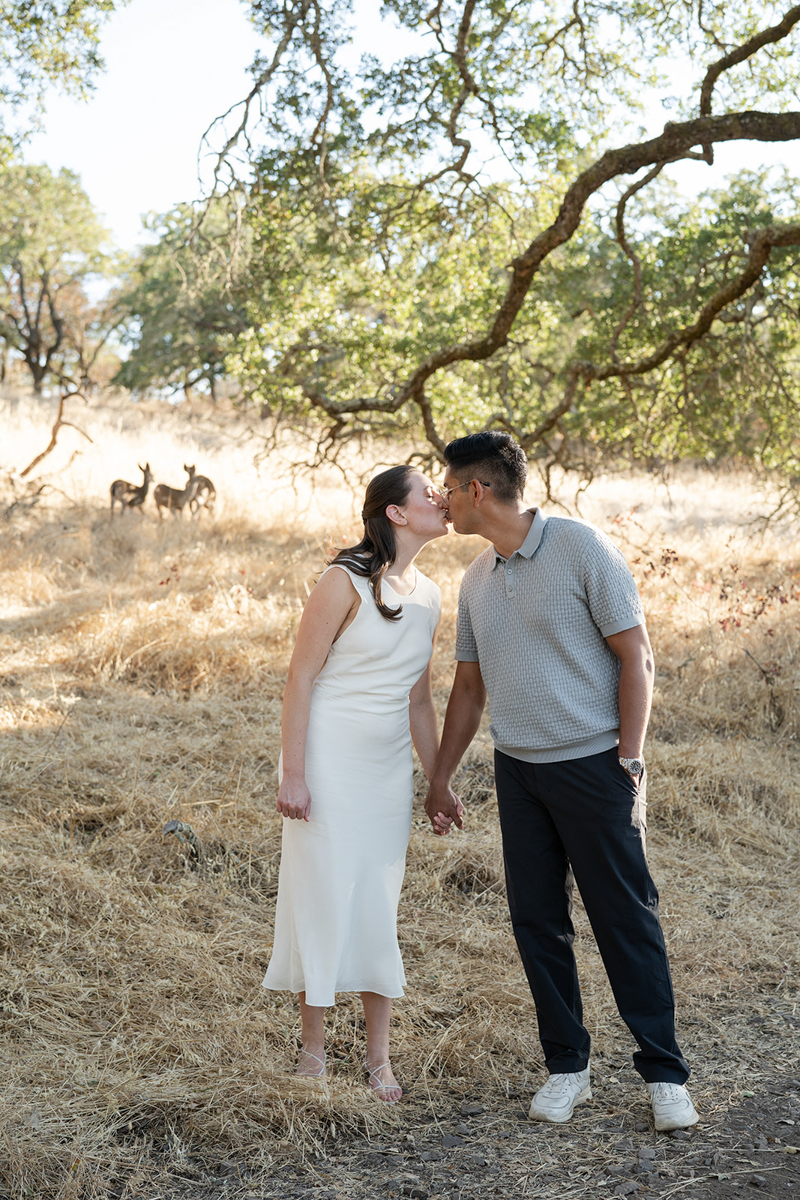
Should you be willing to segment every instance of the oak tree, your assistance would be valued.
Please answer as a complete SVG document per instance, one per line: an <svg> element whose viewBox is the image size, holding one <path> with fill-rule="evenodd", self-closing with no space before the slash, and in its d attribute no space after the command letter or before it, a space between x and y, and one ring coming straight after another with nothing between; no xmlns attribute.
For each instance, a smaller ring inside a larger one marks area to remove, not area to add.
<svg viewBox="0 0 800 1200"><path fill-rule="evenodd" d="M780 427L798 397L796 311L800 223L793 184L745 177L691 205L669 196L670 164L689 159L712 164L716 145L743 140L796 146L800 135L797 38L800 6L642 1L622 8L608 0L437 0L386 0L381 10L391 29L378 54L357 56L352 49L355 15L349 0L260 0L251 7L270 48L254 65L251 93L217 128L217 188L245 187L259 252L250 330L233 360L254 392L320 416L331 439L389 424L419 428L436 456L452 433L489 425L509 428L530 451L566 461L577 445L621 446L650 456L735 450L737 440L788 458ZM662 104L672 118L658 131L640 127ZM723 405L748 411L714 418Z"/></svg>
<svg viewBox="0 0 800 1200"><path fill-rule="evenodd" d="M215 395L218 381L226 374L225 361L236 338L248 328L246 295L250 282L247 270L248 233L242 229L242 209L234 202L216 201L202 211L186 203L148 221L148 229L157 235L157 240L141 248L121 285L116 308L123 321L129 350L115 381L136 391L162 388L189 392L198 385Z"/></svg>
<svg viewBox="0 0 800 1200"><path fill-rule="evenodd" d="M103 342L115 320L92 304L86 292L86 286L110 273L114 262L107 248L107 235L76 175L67 169L53 172L46 166L13 163L0 171L0 340L27 365L35 393L40 393L48 376L84 374L94 347Z"/></svg>

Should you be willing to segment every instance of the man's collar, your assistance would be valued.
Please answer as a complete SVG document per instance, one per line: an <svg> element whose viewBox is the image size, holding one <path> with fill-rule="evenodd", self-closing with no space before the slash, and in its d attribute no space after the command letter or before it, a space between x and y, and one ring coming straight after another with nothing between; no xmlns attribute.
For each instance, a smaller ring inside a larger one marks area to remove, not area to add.
<svg viewBox="0 0 800 1200"><path fill-rule="evenodd" d="M540 507L527 510L533 514L533 520L524 541L515 553L527 558L531 558L537 549L540 543L546 518ZM495 548L495 558L492 570L496 567L498 563L506 561Z"/></svg>

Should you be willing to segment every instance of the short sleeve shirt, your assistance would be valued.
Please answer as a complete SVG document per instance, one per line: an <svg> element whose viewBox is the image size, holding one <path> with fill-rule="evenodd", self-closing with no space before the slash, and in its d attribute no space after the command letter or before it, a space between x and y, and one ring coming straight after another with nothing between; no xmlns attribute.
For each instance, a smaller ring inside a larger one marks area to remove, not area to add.
<svg viewBox="0 0 800 1200"><path fill-rule="evenodd" d="M498 750L528 761L559 761L601 752L618 742L619 722L618 697L619 661L604 639L645 622L638 590L623 555L603 532L587 522L565 517L547 517L537 508L529 531L521 547L505 561L492 545L467 568L460 589L455 659L478 662L488 694L493 739Z"/></svg>

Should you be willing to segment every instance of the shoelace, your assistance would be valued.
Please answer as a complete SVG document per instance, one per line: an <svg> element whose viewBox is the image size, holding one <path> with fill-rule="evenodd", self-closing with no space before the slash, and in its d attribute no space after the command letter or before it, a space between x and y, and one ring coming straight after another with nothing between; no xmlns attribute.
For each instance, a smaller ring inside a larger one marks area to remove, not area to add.
<svg viewBox="0 0 800 1200"><path fill-rule="evenodd" d="M574 1074L560 1073L551 1075L545 1086L550 1094L560 1094L571 1089L573 1087L578 1086L577 1082L572 1082L575 1078Z"/></svg>
<svg viewBox="0 0 800 1200"><path fill-rule="evenodd" d="M668 1083L659 1083L655 1085L653 1096L669 1101L677 1101L683 1098L679 1085Z"/></svg>

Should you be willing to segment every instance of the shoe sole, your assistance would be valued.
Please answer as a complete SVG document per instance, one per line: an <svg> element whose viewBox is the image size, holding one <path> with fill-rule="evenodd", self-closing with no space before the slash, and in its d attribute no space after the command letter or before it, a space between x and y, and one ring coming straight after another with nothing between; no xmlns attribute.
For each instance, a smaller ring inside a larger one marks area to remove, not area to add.
<svg viewBox="0 0 800 1200"><path fill-rule="evenodd" d="M693 1116L681 1121L667 1118L660 1121L654 1118L655 1130L658 1132L669 1132L688 1128L693 1126L699 1122L699 1115L695 1112Z"/></svg>
<svg viewBox="0 0 800 1200"><path fill-rule="evenodd" d="M575 1106L588 1100L592 1099L591 1085L587 1085L576 1097L573 1102L572 1107L562 1115L547 1115L540 1111L534 1111L532 1105L527 1119L544 1121L550 1123L565 1123L571 1119Z"/></svg>

